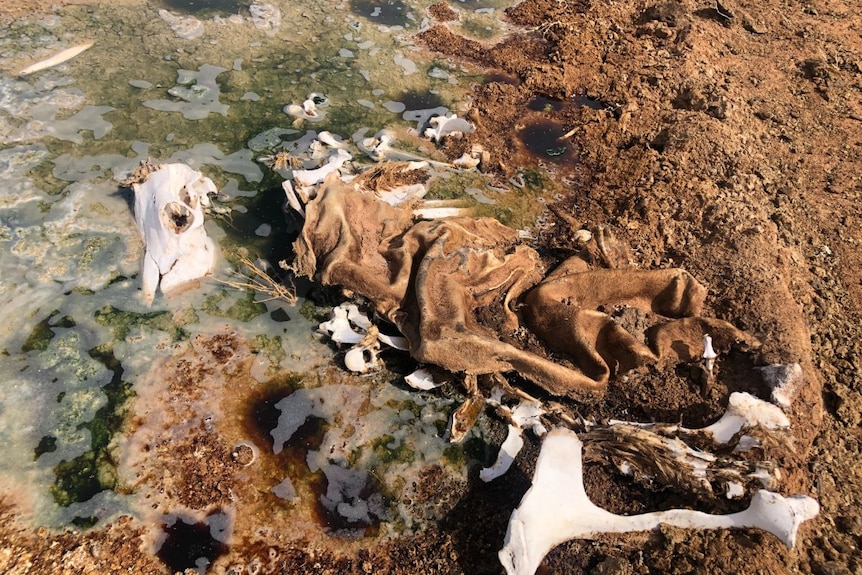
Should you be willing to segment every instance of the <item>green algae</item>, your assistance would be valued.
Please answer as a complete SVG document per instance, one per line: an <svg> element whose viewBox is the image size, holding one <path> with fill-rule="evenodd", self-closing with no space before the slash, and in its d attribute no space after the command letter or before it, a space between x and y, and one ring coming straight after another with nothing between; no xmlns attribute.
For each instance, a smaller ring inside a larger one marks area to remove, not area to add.
<svg viewBox="0 0 862 575"><path fill-rule="evenodd" d="M107 399L107 403L97 410L92 420L78 425L79 430L85 429L90 432L91 446L88 451L72 459L62 461L54 467L55 480L50 490L55 502L62 507L67 507L74 503L87 501L97 494L105 490L117 490L119 483L117 471L117 461L112 444L113 437L121 430L125 422L128 410L127 402L134 394L129 383L123 380L123 368L115 356L110 346L101 346L89 350L88 355L101 363L112 372L111 381L101 388ZM89 518L82 518L87 525Z"/></svg>
<svg viewBox="0 0 862 575"><path fill-rule="evenodd" d="M162 331L170 335L173 342L187 339L189 334L171 313L167 311L157 311L141 313L118 309L112 305L108 305L96 311L95 316L96 323L109 329L115 341L124 341L133 329L147 328ZM186 318L186 322L196 321L196 318Z"/></svg>
<svg viewBox="0 0 862 575"><path fill-rule="evenodd" d="M485 183L481 175L475 172L463 172L459 173L454 173L443 178L438 178L432 181L425 199L432 200L452 200L457 199L466 200L473 204L477 203L467 194L466 189L472 187L476 187L481 189L485 189Z"/></svg>
<svg viewBox="0 0 862 575"><path fill-rule="evenodd" d="M388 433L374 439L370 443L370 447L372 452L381 465L389 465L393 463L410 463L416 460L416 452L402 439L398 439Z"/></svg>
<svg viewBox="0 0 862 575"><path fill-rule="evenodd" d="M31 351L45 351L57 333L51 328L72 328L76 326L75 322L72 318L65 316L52 323L52 319L61 313L59 310L53 310L47 317L35 325L28 337L22 345L21 353L27 353Z"/></svg>
<svg viewBox="0 0 862 575"><path fill-rule="evenodd" d="M57 449L57 438L51 435L47 435L42 437L34 451L34 460L39 458L42 454L55 452Z"/></svg>
<svg viewBox="0 0 862 575"><path fill-rule="evenodd" d="M263 334L258 334L251 340L250 345L252 352L256 353L263 356L270 362L270 366L267 370L268 375L274 375L282 369L278 366L287 356L283 346L283 341L280 335L270 336Z"/></svg>
<svg viewBox="0 0 862 575"><path fill-rule="evenodd" d="M472 464L476 462L481 462L483 463L489 459L489 456L492 461L496 454L488 443L480 437L472 436L459 443L451 443L444 451L441 459L451 466L456 470L460 471L465 469Z"/></svg>
<svg viewBox="0 0 862 575"><path fill-rule="evenodd" d="M200 308L202 312L211 316L235 320L241 322L248 322L267 312L266 305L255 300L256 292L249 290L244 291L240 297L234 298L227 290L222 289L206 298Z"/></svg>

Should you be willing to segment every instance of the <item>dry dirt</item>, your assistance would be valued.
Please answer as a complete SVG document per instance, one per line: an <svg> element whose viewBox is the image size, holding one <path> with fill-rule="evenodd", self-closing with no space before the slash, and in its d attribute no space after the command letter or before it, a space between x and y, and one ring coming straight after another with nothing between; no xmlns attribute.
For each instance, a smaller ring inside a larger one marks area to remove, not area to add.
<svg viewBox="0 0 862 575"><path fill-rule="evenodd" d="M696 382L685 369L648 370L626 381L613 382L603 403L589 407L594 415L675 421L696 427L719 415L729 391L758 388L747 375L754 364L800 362L808 384L791 411L796 450L781 459L786 472L781 491L806 493L820 500L821 516L803 526L795 550L787 550L771 536L749 531L695 533L677 530L566 543L549 554L543 573L575 574L690 573L805 573L839 575L862 572L862 465L858 464L862 422L860 337L862 186L862 15L851 0L667 1L528 0L508 11L508 17L523 30L496 47L461 38L449 31L450 12L437 6L442 22L417 40L428 48L488 68L494 80L477 87L470 118L478 127L468 141L450 144L453 156L474 141L493 151L490 166L502 179L514 175L517 166L542 166L556 175L546 183L559 189L559 198L538 240L551 257L568 256L578 227L608 226L630 251L631 262L643 268L684 267L710 288L707 312L757 336L765 344L757 353L731 353L719 367L721 384ZM260 573L501 573L497 557L509 515L527 487L538 445L530 445L511 472L489 485L441 486L430 472L424 495L449 493L443 520L419 535L384 541L366 540L367 549L339 555L318 542L258 533L236 544L218 569L258 564ZM0 571L7 573L164 573L164 563L140 550L143 529L130 519L82 534L33 531L11 521L14 511L6 504L0 511ZM163 448L175 454L207 453L208 457L176 470L173 480L187 508L202 508L210 498L223 499L244 481L242 458L234 445L202 428ZM714 513L737 509L732 504L689 499L669 491L623 480L602 465L592 465L586 478L591 498L612 511L638 512L689 503ZM227 370L230 358L219 362L223 341L210 344L211 370ZM189 390L211 374L202 368L179 388Z"/></svg>

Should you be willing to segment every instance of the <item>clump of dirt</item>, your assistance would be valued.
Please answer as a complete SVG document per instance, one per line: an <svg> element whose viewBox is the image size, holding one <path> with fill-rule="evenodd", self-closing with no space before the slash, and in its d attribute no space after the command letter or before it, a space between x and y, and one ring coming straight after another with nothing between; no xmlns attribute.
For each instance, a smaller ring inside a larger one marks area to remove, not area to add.
<svg viewBox="0 0 862 575"><path fill-rule="evenodd" d="M438 22L444 22L458 20L460 14L445 2L439 2L428 7L428 14Z"/></svg>

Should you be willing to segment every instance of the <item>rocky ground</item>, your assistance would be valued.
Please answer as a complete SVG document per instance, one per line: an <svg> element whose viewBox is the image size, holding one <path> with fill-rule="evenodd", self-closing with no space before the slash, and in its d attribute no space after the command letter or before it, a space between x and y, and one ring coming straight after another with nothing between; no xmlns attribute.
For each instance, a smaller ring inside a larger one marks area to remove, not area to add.
<svg viewBox="0 0 862 575"><path fill-rule="evenodd" d="M782 456L785 493L807 493L820 501L821 516L803 526L795 549L788 550L770 536L753 532L693 532L674 530L565 543L547 557L545 573L807 573L837 575L862 572L862 466L858 465L862 420L860 339L862 186L862 19L854 2L839 0L745 2L526 0L506 13L520 31L493 47L457 36L447 26L462 5L432 9L440 23L416 39L429 49L492 70L487 83L476 87L470 119L478 128L466 141L450 143L452 156L478 141L492 154L485 167L502 181L539 166L552 175L544 183L559 190L537 237L549 258L569 255L576 229L606 226L620 242L622 264L644 268L683 267L710 288L706 314L728 320L764 342L757 352L732 352L720 366L716 381L698 382L684 369L645 370L624 381L613 381L603 402L580 409L586 415L677 421L694 428L718 416L730 391L758 387L745 377L753 365L799 362L807 385L791 410L794 450ZM497 557L509 515L528 486L538 445L529 445L513 471L489 485L439 485L432 472L417 497L445 494L443 519L420 535L359 544L340 554L319 543L262 534L238 544L218 567L222 572L257 566L257 572L328 573L501 573ZM7 503L0 511L0 572L15 573L166 572L163 561L140 552L142 527L129 519L84 534L32 531L11 521L14 511ZM592 499L614 512L635 512L679 506L688 500L662 488L625 481L601 465L593 465L585 477ZM208 482L186 481L186 504L194 506L196 487L220 498L243 472L227 441L211 435L171 447L174 453L210 453L213 463L199 474ZM731 503L696 501L696 505L714 513L737 509ZM218 472L225 484L210 480Z"/></svg>

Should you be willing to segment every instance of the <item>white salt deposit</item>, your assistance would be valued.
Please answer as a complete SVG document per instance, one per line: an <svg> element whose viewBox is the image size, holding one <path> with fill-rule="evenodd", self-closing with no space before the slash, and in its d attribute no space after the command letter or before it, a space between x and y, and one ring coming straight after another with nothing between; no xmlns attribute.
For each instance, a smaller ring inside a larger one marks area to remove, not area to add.
<svg viewBox="0 0 862 575"><path fill-rule="evenodd" d="M20 204L41 198L37 188L32 179L26 176L27 172L40 164L48 156L48 152L43 143L24 146L19 146L0 150L0 210L16 207ZM0 218L0 238L8 237L11 231L4 223L9 216L10 212L5 212L6 216ZM2 231L6 227L6 232Z"/></svg>
<svg viewBox="0 0 862 575"><path fill-rule="evenodd" d="M255 152L261 152L274 149L284 141L284 136L288 136L299 133L299 131L291 128L283 128L275 127L254 136L247 144L248 148Z"/></svg>
<svg viewBox="0 0 862 575"><path fill-rule="evenodd" d="M283 481L276 485L271 490L275 495L283 499L293 499L297 497L296 491L289 477L286 477Z"/></svg>
<svg viewBox="0 0 862 575"><path fill-rule="evenodd" d="M37 140L49 136L59 140L81 143L85 140L79 132L90 131L95 139L103 138L112 128L112 124L104 119L102 115L115 110L109 106L84 106L84 94L77 88L66 88L72 79L54 81L40 77L31 83L21 80L16 80L0 75L0 110L7 113L0 115L0 143L11 143ZM80 109L77 113L68 114L68 110ZM60 114L68 117L57 119Z"/></svg>
<svg viewBox="0 0 862 575"><path fill-rule="evenodd" d="M404 76L413 74L417 72L418 68L415 62L405 57L400 53L396 53L393 60L395 64L403 69Z"/></svg>
<svg viewBox="0 0 862 575"><path fill-rule="evenodd" d="M389 111L393 113L399 114L403 112L406 108L405 104L401 102L390 101L383 102L383 107Z"/></svg>
<svg viewBox="0 0 862 575"><path fill-rule="evenodd" d="M200 20L192 16L181 16L164 9L160 9L158 13L161 18L168 24L177 37L188 40L198 38L204 34L204 23Z"/></svg>
<svg viewBox="0 0 862 575"><path fill-rule="evenodd" d="M227 71L227 69L207 64L203 64L198 71L179 70L178 85L169 89L168 94L183 101L160 99L143 101L144 106L160 111L179 112L187 119L198 120L207 118L210 113L218 113L226 116L229 106L219 102L220 90L215 78L220 74Z"/></svg>
<svg viewBox="0 0 862 575"><path fill-rule="evenodd" d="M264 32L268 35L275 35L278 31L280 27L282 17L279 8L271 4L255 2L249 6L249 10L254 27Z"/></svg>
<svg viewBox="0 0 862 575"><path fill-rule="evenodd" d="M327 491L321 498L322 505L349 521L369 521L386 518L386 512L379 495L360 497L369 480L369 469L373 469L376 478L390 486L400 485L421 468L421 463L438 461L449 444L439 435L437 426L446 421L447 406L452 402L442 399L425 399L415 393L388 386L329 385L318 388L297 390L274 405L281 411L277 427L272 430L275 452L279 453L297 430L310 416L326 420L327 429L319 449L308 451L307 462L310 472L322 471L328 479ZM409 459L390 461L384 464L378 458L380 453L373 448L382 438L386 438L385 449L409 454ZM406 403L413 405L407 417L403 410L392 406ZM410 511L402 505L398 511L404 519L410 519Z"/></svg>

